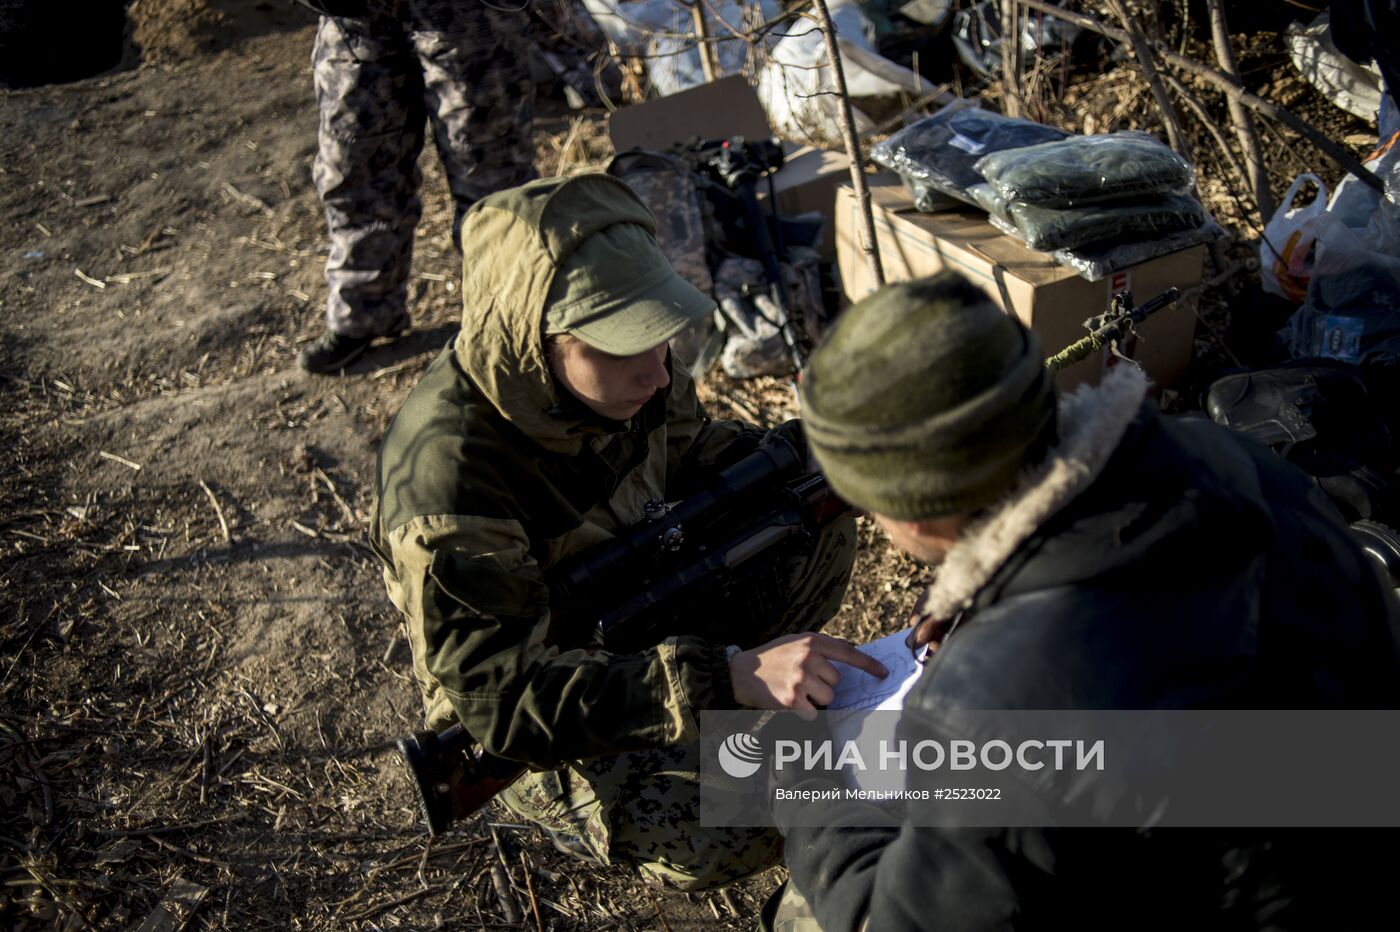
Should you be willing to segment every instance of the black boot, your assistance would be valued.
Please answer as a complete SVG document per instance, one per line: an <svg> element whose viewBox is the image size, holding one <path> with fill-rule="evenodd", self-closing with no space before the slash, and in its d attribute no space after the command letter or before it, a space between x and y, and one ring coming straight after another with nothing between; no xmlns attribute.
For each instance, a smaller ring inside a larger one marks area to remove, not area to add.
<svg viewBox="0 0 1400 932"><path fill-rule="evenodd" d="M375 337L351 337L332 332L328 332L301 350L298 357L298 363L301 368L309 372L319 374L338 374L363 355Z"/></svg>

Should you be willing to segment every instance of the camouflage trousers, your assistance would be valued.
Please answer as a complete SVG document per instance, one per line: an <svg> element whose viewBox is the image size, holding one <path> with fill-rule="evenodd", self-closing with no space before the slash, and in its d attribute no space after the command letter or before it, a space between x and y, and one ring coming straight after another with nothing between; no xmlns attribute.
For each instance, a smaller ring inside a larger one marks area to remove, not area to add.
<svg viewBox="0 0 1400 932"><path fill-rule="evenodd" d="M684 891L705 890L738 880L778 864L782 855L782 838L776 829L701 827L699 813L700 784L698 743L587 759L550 772L527 773L499 797L514 813L576 843L603 864L626 864L638 868L645 879ZM757 585L778 590L752 593L752 598L737 597L733 612L753 622L741 647L751 648L785 634L820 629L837 613L848 583L855 552L855 520L846 516L827 528L808 551L797 556L773 578ZM782 606L753 618L752 606Z"/></svg>
<svg viewBox="0 0 1400 932"><path fill-rule="evenodd" d="M762 932L822 932L822 928L817 920L808 900L790 878L786 883L773 894L763 908L760 917L758 928Z"/></svg>
<svg viewBox="0 0 1400 932"><path fill-rule="evenodd" d="M389 334L407 325L406 289L415 229L421 213L419 159L428 122L454 199L454 242L464 214L474 201L496 190L522 183L534 177L531 135L534 90L527 71L526 14L505 12L485 3L450 0L370 0L366 17L322 17L311 60L319 112L318 150L313 177L325 206L329 238L327 320L330 331L356 337Z"/></svg>

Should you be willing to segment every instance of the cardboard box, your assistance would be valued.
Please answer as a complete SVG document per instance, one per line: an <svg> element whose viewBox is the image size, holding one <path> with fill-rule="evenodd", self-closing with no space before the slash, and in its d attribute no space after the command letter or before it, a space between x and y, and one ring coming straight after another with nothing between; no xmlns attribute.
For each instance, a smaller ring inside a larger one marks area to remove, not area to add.
<svg viewBox="0 0 1400 932"><path fill-rule="evenodd" d="M609 115L608 128L615 152L637 147L660 151L694 138L718 139L741 135L750 139L771 139L772 131L755 91L742 76L734 75L672 95L617 110ZM785 163L772 177L779 211L790 214L817 211L827 220L820 251L825 259L835 259L835 204L837 188L842 181L849 182L849 160L841 153L784 142ZM760 201L768 198L767 182L757 185Z"/></svg>
<svg viewBox="0 0 1400 932"><path fill-rule="evenodd" d="M1113 292L1128 289L1140 303L1175 285L1186 296L1175 305L1155 314L1138 328L1142 338L1132 341L1128 352L1160 387L1170 386L1183 375L1191 362L1195 325L1196 288L1202 280L1205 246L1196 246L1143 263L1093 283L990 226L984 213L971 208L930 215L916 211L906 190L889 175L872 179L871 193L876 233L886 281L892 282L927 276L949 267L963 273L1036 333L1047 356L1087 334L1082 322L1108 308ZM874 281L861 245L862 227L853 188L848 183L838 189L836 227L838 263L845 295L854 302L874 290ZM1109 358L1107 350L1061 371L1056 380L1061 390L1098 381Z"/></svg>

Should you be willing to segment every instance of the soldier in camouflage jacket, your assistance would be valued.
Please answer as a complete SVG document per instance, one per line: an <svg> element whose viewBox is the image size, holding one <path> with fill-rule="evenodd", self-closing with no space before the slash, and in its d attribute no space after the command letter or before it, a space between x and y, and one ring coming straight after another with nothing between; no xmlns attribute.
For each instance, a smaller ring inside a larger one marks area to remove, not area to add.
<svg viewBox="0 0 1400 932"><path fill-rule="evenodd" d="M667 352L666 339L715 305L674 273L654 243L654 218L624 183L603 174L537 182L487 197L465 219L464 327L444 354L432 364L391 425L380 450L372 539L391 597L406 619L429 728L460 721L487 752L534 768L503 797L508 805L604 862L629 862L684 889L697 889L733 880L775 863L780 841L772 830L704 830L698 825L697 712L738 707L807 708L829 701L836 672L829 660L874 664L843 641L812 633L834 615L844 591L855 549L851 518L833 523L782 575L781 592L752 603L787 606L776 618L726 604L723 616L701 622L709 632L726 621L721 640L697 631L624 656L591 645L588 631L552 631L544 571L557 562L642 520L647 500L674 500L757 446L763 431L738 422L712 422L700 407L691 377ZM628 376L610 397L606 375L620 367ZM579 354L595 353L595 369L571 361Z"/></svg>

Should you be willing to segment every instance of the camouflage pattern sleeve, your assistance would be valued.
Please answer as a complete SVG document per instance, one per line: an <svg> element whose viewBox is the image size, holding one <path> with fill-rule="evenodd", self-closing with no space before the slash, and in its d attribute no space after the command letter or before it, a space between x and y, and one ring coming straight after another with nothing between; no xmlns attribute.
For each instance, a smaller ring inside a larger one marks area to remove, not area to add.
<svg viewBox="0 0 1400 932"><path fill-rule="evenodd" d="M429 726L441 727L456 717L489 753L548 769L569 760L673 744L698 738L697 711L709 707L734 707L725 651L695 637L672 638L642 653L624 656L590 648L556 644L550 632L547 591L541 570L528 553L523 529L511 520L461 516L421 517L388 535L392 569L389 593L408 621L417 677L425 692Z"/></svg>

